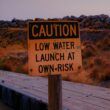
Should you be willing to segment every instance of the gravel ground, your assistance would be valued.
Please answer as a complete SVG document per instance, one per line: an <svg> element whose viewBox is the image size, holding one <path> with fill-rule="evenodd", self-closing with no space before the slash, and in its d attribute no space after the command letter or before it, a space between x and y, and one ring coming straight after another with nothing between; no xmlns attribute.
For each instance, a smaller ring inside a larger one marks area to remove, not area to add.
<svg viewBox="0 0 110 110"><path fill-rule="evenodd" d="M0 110L14 110L10 108L4 104L0 101Z"/></svg>

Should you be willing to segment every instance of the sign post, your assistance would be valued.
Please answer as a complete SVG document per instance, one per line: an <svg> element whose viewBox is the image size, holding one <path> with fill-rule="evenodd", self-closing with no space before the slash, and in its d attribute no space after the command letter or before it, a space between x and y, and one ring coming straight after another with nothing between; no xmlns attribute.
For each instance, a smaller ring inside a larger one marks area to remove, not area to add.
<svg viewBox="0 0 110 110"><path fill-rule="evenodd" d="M78 22L70 21L32 21L34 22L29 22L28 29L29 29L28 38L28 45L29 69L29 74L33 76L44 76L48 75L48 73L56 74L61 73L62 75L65 74L74 74L74 70L75 71L80 67L82 66L81 50L80 46L79 27Z"/></svg>
<svg viewBox="0 0 110 110"><path fill-rule="evenodd" d="M62 110L62 79L61 74L56 74L58 75L49 75L48 78L48 110Z"/></svg>

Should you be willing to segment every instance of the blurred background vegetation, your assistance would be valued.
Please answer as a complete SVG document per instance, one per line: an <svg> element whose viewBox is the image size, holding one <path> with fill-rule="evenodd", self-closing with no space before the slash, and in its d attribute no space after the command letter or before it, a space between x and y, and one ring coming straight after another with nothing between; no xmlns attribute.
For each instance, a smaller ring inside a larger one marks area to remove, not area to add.
<svg viewBox="0 0 110 110"><path fill-rule="evenodd" d="M65 16L64 18L60 18L48 19L51 20L72 20L79 21L81 30L80 29L81 37L81 44L83 63L83 68L81 68L76 72L73 74L67 74L63 76L63 79L66 80L77 82L85 83L110 87L110 39L110 17L107 15L101 14L103 15L89 16L81 15L80 17L70 16ZM28 68L27 61L28 63L27 46L27 32L26 30L28 21L32 21L32 19L24 20L22 20L16 19L15 18L11 21L5 21L1 20L0 23L0 68L1 70L5 70L17 72L21 73L28 74ZM36 20L42 20L44 19L36 18Z"/></svg>

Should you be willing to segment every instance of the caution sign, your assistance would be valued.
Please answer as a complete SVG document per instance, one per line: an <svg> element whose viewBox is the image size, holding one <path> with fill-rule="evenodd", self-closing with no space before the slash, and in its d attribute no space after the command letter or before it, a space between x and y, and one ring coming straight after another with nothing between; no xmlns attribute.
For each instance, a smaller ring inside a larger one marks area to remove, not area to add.
<svg viewBox="0 0 110 110"><path fill-rule="evenodd" d="M81 68L82 64L81 52L80 41L79 27L78 22L70 21L32 21L34 22L29 22L28 27L28 56L29 70L29 74L31 75L35 75L42 76L50 74L70 74L77 70L77 69Z"/></svg>

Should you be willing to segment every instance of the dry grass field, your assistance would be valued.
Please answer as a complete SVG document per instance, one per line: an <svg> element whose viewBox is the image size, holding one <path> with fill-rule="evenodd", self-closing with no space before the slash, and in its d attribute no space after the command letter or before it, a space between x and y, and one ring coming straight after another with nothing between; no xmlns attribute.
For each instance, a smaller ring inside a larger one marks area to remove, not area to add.
<svg viewBox="0 0 110 110"><path fill-rule="evenodd" d="M109 87L110 83L110 41L110 31L108 26L107 29L92 29L84 27L81 27L84 29L81 29L81 45L82 51L83 67L76 72L72 74L67 74L63 76L63 79L66 80L83 83L85 83L97 85L101 85L105 84L106 87ZM20 28L16 27L12 28L5 28L1 27L0 30L0 69L3 70L12 71L21 73L28 74L28 63L27 65L28 60L27 49L27 32L25 26L26 28L25 24L24 27ZM107 86L106 84L107 81Z"/></svg>

